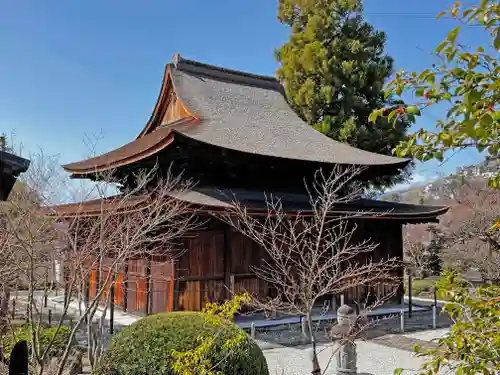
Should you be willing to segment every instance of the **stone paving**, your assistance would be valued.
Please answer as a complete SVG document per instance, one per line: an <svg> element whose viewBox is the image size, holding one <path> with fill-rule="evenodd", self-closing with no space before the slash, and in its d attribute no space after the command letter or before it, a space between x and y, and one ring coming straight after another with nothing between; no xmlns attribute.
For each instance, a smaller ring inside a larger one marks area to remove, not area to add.
<svg viewBox="0 0 500 375"><path fill-rule="evenodd" d="M390 334L384 336L378 337L371 340L371 342L388 347L395 348L403 350L410 352L414 352L414 347L417 345L424 349L429 349L438 347L437 343L423 340L403 335Z"/></svg>
<svg viewBox="0 0 500 375"><path fill-rule="evenodd" d="M372 329L367 341L357 341L358 375L393 375L395 368L405 368L404 375L415 374L425 361L425 358L416 357L413 348L417 344L424 348L433 348L437 344L430 341L445 335L449 328L429 329L432 324L432 315L424 314L413 316L411 320L407 319L406 330L420 330L403 334L389 333L391 329L396 332L401 327L398 327L399 319L387 319ZM259 340L258 344L263 350L269 365L270 375L291 375L308 374L311 370L311 350L309 346L287 346ZM335 375L335 360L333 356L334 346L321 343L319 360L325 375ZM446 326L450 321L442 317L438 323L442 326ZM439 374L446 374L446 369Z"/></svg>
<svg viewBox="0 0 500 375"><path fill-rule="evenodd" d="M393 375L395 368L405 368L404 375L414 374L421 366L425 362L425 358L418 358L411 352L375 343L372 341L357 343L358 360L357 358L358 375ZM301 349L286 347L263 350L268 362L270 375L302 375L310 373L311 369L311 353L310 349ZM320 364L325 375L332 375L336 373L335 368L335 358L332 358L332 348L323 344L319 359ZM439 374L446 374L445 370Z"/></svg>

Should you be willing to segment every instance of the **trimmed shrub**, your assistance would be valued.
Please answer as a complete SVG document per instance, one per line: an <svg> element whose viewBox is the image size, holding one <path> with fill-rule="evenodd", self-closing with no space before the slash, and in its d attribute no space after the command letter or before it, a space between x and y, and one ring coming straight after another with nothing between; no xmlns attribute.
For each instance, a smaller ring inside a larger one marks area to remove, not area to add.
<svg viewBox="0 0 500 375"><path fill-rule="evenodd" d="M41 353L43 353L48 346L52 343L47 353L47 358L56 357L60 357L63 353L69 340L71 334L71 330L68 326L61 325L58 331L56 327L48 328L41 327L39 340ZM25 340L30 344L30 326L27 324L15 327L13 332L9 331L1 339L1 344L4 349L4 355L9 356L12 349L17 341Z"/></svg>
<svg viewBox="0 0 500 375"><path fill-rule="evenodd" d="M200 312L172 312L158 314L146 317L121 331L118 335L114 337L99 367L98 374L103 375L113 374L128 375L144 375L148 374L163 375L174 375L173 367L175 360L173 356L174 351L179 352L195 351L203 342L203 337L211 337L215 340L206 353L205 357L212 366L211 370L224 375L269 375L265 357L256 343L252 340L235 324L218 316L211 316L207 319L208 315ZM239 337L243 338L235 349L228 350L227 343Z"/></svg>

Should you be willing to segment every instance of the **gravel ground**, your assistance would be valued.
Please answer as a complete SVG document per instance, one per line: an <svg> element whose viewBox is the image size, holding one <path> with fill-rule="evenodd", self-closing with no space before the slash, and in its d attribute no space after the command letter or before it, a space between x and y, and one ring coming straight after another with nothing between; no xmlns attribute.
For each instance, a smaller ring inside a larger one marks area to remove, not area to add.
<svg viewBox="0 0 500 375"><path fill-rule="evenodd" d="M449 328L442 328L444 329L430 330L425 331L410 333L412 334L405 334L404 336L411 338L427 341L429 341L443 337L445 334L449 332Z"/></svg>
<svg viewBox="0 0 500 375"><path fill-rule="evenodd" d="M415 357L413 353L406 351L377 344L370 342L358 342L358 375L393 375L395 368L403 368L407 370L404 375L414 374L419 367L425 362L425 359ZM270 375L304 375L310 373L311 368L310 357L310 349L300 349L288 347L283 347L263 351L268 361ZM320 365L323 371L329 360L332 356L332 349L328 346L321 346L323 350L319 355ZM334 359L324 374L331 375L335 375L335 361Z"/></svg>

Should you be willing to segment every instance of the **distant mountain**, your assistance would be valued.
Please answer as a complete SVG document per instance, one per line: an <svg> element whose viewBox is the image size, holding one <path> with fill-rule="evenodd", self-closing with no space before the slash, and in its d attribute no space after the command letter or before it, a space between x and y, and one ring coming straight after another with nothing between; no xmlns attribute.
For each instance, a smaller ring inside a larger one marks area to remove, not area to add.
<svg viewBox="0 0 500 375"><path fill-rule="evenodd" d="M455 173L439 178L427 184L398 191L384 194L380 199L391 201L419 204L444 204L448 201L454 199L458 190L463 185L465 181L470 184L484 184L487 179L495 174L500 173L500 158L487 156L480 164L465 166L457 169Z"/></svg>

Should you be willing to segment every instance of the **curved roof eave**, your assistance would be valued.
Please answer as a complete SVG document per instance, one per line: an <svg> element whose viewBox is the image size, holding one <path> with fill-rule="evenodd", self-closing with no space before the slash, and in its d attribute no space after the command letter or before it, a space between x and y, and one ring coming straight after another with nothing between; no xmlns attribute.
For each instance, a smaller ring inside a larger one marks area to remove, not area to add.
<svg viewBox="0 0 500 375"><path fill-rule="evenodd" d="M75 175L82 175L98 173L135 162L141 160L150 156L161 150L170 144L173 140L171 129L162 129L147 136L133 141L121 147L101 155L92 158L77 162L68 164L62 166L65 170Z"/></svg>
<svg viewBox="0 0 500 375"><path fill-rule="evenodd" d="M342 165L363 166L371 167L380 166L382 167L387 166L391 166L403 168L410 163L413 159L405 158L393 158L398 160L392 163L382 162L371 162L370 156L376 155L377 157L382 155L367 151L359 150L364 152L369 163L359 161L341 160L343 159L336 160L318 160L300 156L286 155L279 153L264 153L254 150L245 148L245 149L236 146L228 145L227 143L207 140L200 137L193 136L191 133L192 128L183 131L182 127L172 129L172 133L185 137L199 143L217 147L222 149L239 152L247 154L266 156L272 158L293 160L317 163L322 164L333 164ZM203 124L203 120L201 120L201 124Z"/></svg>
<svg viewBox="0 0 500 375"><path fill-rule="evenodd" d="M186 118L176 122L170 126L158 128L142 137L134 140L123 146L109 152L96 157L73 163L67 164L62 166L66 171L75 175L85 175L99 173L115 168L125 166L147 158L161 151L173 142L174 136L171 126L192 122L196 119L190 118Z"/></svg>

